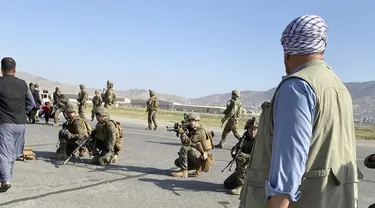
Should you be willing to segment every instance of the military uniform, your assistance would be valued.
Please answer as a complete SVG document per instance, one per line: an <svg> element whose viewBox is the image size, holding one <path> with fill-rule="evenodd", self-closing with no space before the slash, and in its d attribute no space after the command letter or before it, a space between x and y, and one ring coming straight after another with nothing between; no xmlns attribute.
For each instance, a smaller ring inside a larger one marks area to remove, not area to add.
<svg viewBox="0 0 375 208"><path fill-rule="evenodd" d="M115 163L117 161L117 157L122 149L122 145L123 139L121 135L119 137L121 128L116 128L116 122L110 119L109 114L109 110L103 106L97 107L96 113L100 115L105 117L103 121L98 121L98 122L92 134L93 139L95 144L93 149L95 149L93 153L94 157L91 161L91 163L103 166L107 165L111 163Z"/></svg>
<svg viewBox="0 0 375 208"><path fill-rule="evenodd" d="M232 99L227 103L227 107L225 111L225 115L223 119L221 121L223 124L226 120L227 122L222 133L222 137L220 143L214 147L218 148L223 148L223 146L229 133L232 131L234 135L237 139L240 139L241 137L239 130L238 123L241 115L242 109L241 111L242 107L240 100L239 101L240 92L237 90L233 90L232 93Z"/></svg>
<svg viewBox="0 0 375 208"><path fill-rule="evenodd" d="M242 140L243 139L244 139L242 148L241 149L237 159L236 160L236 167L235 172L230 175L224 182L224 188L228 189L232 189L231 192L232 194L239 195L244 184L246 173L247 167L248 169L250 155L255 139L252 134L249 130L251 131L257 128L259 126L255 123L252 123L252 125L248 127L244 133ZM232 156L233 158L236 151L236 149L240 148L240 142L233 147L232 151ZM252 121L251 119L248 121Z"/></svg>
<svg viewBox="0 0 375 208"><path fill-rule="evenodd" d="M147 104L148 122L148 128L146 129L151 130L152 128L152 122L154 125L154 130L156 130L158 126L156 120L156 113L159 107L159 102L156 96L154 91L150 90L149 89L150 95L150 97L146 104Z"/></svg>
<svg viewBox="0 0 375 208"><path fill-rule="evenodd" d="M181 128L180 135L182 146L179 152L179 157L175 161L175 165L181 169L180 171L171 173L173 177L188 177L188 170L196 170L195 174L196 176L200 174L203 162L207 159L207 156L209 153L207 149L205 152L202 142L207 139L206 129L199 125L192 129L189 126L189 133L186 135ZM199 121L200 119L199 115L193 113L189 113L186 120L192 120Z"/></svg>
<svg viewBox="0 0 375 208"><path fill-rule="evenodd" d="M111 110L113 106L115 103L116 98L115 94L113 90L113 83L108 80L107 83L107 89L105 93L104 94L104 99L103 97L104 103L104 107L105 107L110 110Z"/></svg>
<svg viewBox="0 0 375 208"><path fill-rule="evenodd" d="M81 139L86 136L89 136L91 133L91 126L83 119L78 115L74 115L76 116L73 118L68 120L67 123L66 129L61 129L59 132L59 145L57 151L58 156L60 159L64 159L74 151L74 150L77 146L76 141ZM66 107L66 109L65 109L67 113L75 112L74 107L70 102ZM83 156L86 152L87 154L87 149L85 148L81 148L80 151L80 156Z"/></svg>
<svg viewBox="0 0 375 208"><path fill-rule="evenodd" d="M101 96L100 96L98 91L95 91L95 95L92 100L93 108L91 112L92 113L91 116L92 121L93 121L96 113L96 109L100 106L102 105L102 100Z"/></svg>
<svg viewBox="0 0 375 208"><path fill-rule="evenodd" d="M62 112L66 120L68 120L65 109L66 109L67 105L68 107L69 100L65 95L61 94L59 100L58 98L56 105L53 107L53 111L54 112L50 113L54 115L54 125L57 126L58 126L59 118L60 113Z"/></svg>
<svg viewBox="0 0 375 208"><path fill-rule="evenodd" d="M86 108L86 103L88 99L88 94L85 90L85 89L84 85L80 84L82 85L79 85L80 89L80 92L78 94L78 98L77 100L79 105L78 112L80 117L84 119L85 119L84 112L84 111Z"/></svg>

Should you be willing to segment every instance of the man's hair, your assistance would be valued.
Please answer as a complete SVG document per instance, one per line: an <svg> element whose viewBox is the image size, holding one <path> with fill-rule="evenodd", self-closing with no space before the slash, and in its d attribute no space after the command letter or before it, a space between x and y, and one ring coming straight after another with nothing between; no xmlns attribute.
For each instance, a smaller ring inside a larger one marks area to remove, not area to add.
<svg viewBox="0 0 375 208"><path fill-rule="evenodd" d="M12 72L16 67L16 63L13 58L7 57L6 57L1 60L1 70L5 72L6 73Z"/></svg>

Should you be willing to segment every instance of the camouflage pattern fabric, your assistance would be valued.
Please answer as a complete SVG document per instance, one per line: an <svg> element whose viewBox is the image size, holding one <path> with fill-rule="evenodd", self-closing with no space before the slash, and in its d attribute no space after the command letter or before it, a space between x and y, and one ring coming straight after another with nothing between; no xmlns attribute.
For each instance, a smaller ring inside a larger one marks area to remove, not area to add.
<svg viewBox="0 0 375 208"><path fill-rule="evenodd" d="M65 130L60 130L59 135L59 142L60 140L59 146L57 150L57 153L60 158L65 158L72 153L77 146L76 141L81 139L85 136L87 136L90 134L90 130L87 125L88 125L84 120L77 115L77 116L67 122L67 129ZM83 147L80 151L80 153L87 151Z"/></svg>
<svg viewBox="0 0 375 208"><path fill-rule="evenodd" d="M114 92L112 88L108 88L104 95L104 107L108 108L107 109L111 110L112 108L115 103L115 99L116 97Z"/></svg>
<svg viewBox="0 0 375 208"><path fill-rule="evenodd" d="M93 164L103 165L107 165L111 162L111 158L114 158L115 155L119 155L119 154L122 149L122 142L116 142L116 135L117 129L114 123L114 122L111 121L109 117L107 117L102 121L97 123L93 135L94 135L94 139L96 142L95 149L99 150L96 154L92 161Z"/></svg>
<svg viewBox="0 0 375 208"><path fill-rule="evenodd" d="M221 142L220 140L219 146L223 146L226 140L226 138L230 132L233 132L233 134L237 139L241 138L241 136L238 125L241 113L241 103L239 99L238 98L234 98L228 102L227 107L225 111L225 115L223 119L222 118L222 123L227 122L223 130L222 135Z"/></svg>
<svg viewBox="0 0 375 208"><path fill-rule="evenodd" d="M78 100L77 98L78 104L78 114L79 114L81 118L85 119L84 112L85 108L86 110L86 104L88 103L86 103L88 99L88 94L83 87L84 86L79 86L82 87L80 92L78 94Z"/></svg>
<svg viewBox="0 0 375 208"><path fill-rule="evenodd" d="M204 152L201 142L202 140L206 139L206 132L203 127L197 125L196 129L191 129L188 134L188 135L185 134L181 134L181 140L182 146L179 153L179 157L177 162L176 162L182 170L188 170L189 168L188 163L192 164L195 168L200 167L202 163L201 156Z"/></svg>
<svg viewBox="0 0 375 208"><path fill-rule="evenodd" d="M96 109L100 106L102 105L102 99L100 95L95 95L92 100L93 106L93 108L91 112L92 113L91 116L92 120L94 120L96 112Z"/></svg>

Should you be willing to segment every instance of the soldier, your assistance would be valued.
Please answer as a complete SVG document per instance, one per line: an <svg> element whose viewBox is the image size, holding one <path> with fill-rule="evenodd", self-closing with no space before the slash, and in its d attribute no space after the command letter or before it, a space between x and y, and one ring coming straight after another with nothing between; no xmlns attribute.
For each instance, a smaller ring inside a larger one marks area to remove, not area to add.
<svg viewBox="0 0 375 208"><path fill-rule="evenodd" d="M146 129L151 130L152 128L152 122L154 125L154 130L156 130L158 126L156 120L156 113L159 107L159 102L156 96L154 91L150 90L149 89L149 93L150 97L146 104L147 104L147 108L146 112L148 113L148 128Z"/></svg>
<svg viewBox="0 0 375 208"><path fill-rule="evenodd" d="M102 106L99 106L96 110L96 118L98 122L92 134L92 136L94 143L94 149L93 153L94 157L91 161L91 163L103 166L108 165L117 161L117 157L122 149L123 134L120 123L110 119L109 114L109 109Z"/></svg>
<svg viewBox="0 0 375 208"><path fill-rule="evenodd" d="M244 130L251 129L251 128L254 124L256 122L256 118L254 117L251 118L253 119L249 119L246 123L244 129Z"/></svg>
<svg viewBox="0 0 375 208"><path fill-rule="evenodd" d="M57 87L56 86L55 91L53 94L53 105L56 105L58 102L61 96L61 90Z"/></svg>
<svg viewBox="0 0 375 208"><path fill-rule="evenodd" d="M242 109L240 100L239 99L240 95L240 91L236 90L232 90L232 100L228 101L226 110L224 112L225 116L221 119L222 125L226 120L227 122L222 133L222 137L220 143L217 145L215 145L215 148L223 148L226 138L231 130L237 139L238 139L242 138L239 132L238 122L241 115L241 109Z"/></svg>
<svg viewBox="0 0 375 208"><path fill-rule="evenodd" d="M175 161L175 165L180 168L180 171L171 173L173 177L188 177L188 170L196 170L194 176L198 176L200 174L203 163L209 158L207 157L213 158L209 150L212 149L212 137L208 140L206 130L198 123L200 120L200 116L195 113L190 113L186 116L189 123L189 133L186 135L183 129L179 129L182 146L179 153L179 157ZM205 142L207 141L210 143Z"/></svg>
<svg viewBox="0 0 375 208"><path fill-rule="evenodd" d="M91 115L91 119L93 122L95 117L96 111L96 109L100 106L102 105L102 98L99 93L99 91L95 90L95 95L92 100L93 108L91 112L92 113Z"/></svg>
<svg viewBox="0 0 375 208"><path fill-rule="evenodd" d="M110 111L111 109L115 103L115 101L116 97L114 92L113 89L113 83L108 80L107 83L107 89L104 95L104 99L103 97L104 103L104 107L108 108Z"/></svg>
<svg viewBox="0 0 375 208"><path fill-rule="evenodd" d="M89 136L91 133L91 127L86 121L86 120L81 118L76 112L73 104L69 103L65 109L67 113L68 119L66 128L59 131L59 144L58 148L56 152L59 159L66 159L68 155L72 153L77 146L76 142L86 136ZM88 152L86 147L80 148L79 155L82 157Z"/></svg>
<svg viewBox="0 0 375 208"><path fill-rule="evenodd" d="M88 93L87 93L83 84L81 84L79 86L80 88L80 92L78 93L78 97L77 101L79 105L79 107L78 112L81 118L85 119L84 112L84 111L86 108L86 103L88 99Z"/></svg>
<svg viewBox="0 0 375 208"><path fill-rule="evenodd" d="M53 112L52 111L51 116L53 113L54 120L54 126L58 126L59 118L60 113L63 112L63 114L66 120L68 120L68 118L67 114L65 110L69 102L69 100L65 95L61 94L60 95L55 106L53 108Z"/></svg>
<svg viewBox="0 0 375 208"><path fill-rule="evenodd" d="M246 130L243 135L243 141L242 148L239 150L240 152L235 162L236 162L236 167L235 172L230 175L224 182L224 188L227 189L232 189L231 193L235 195L239 195L241 193L242 187L244 184L245 179L246 175L246 171L248 167L249 163L250 156L257 132L258 124L251 119L248 120L251 121L251 125L248 125ZM240 142L236 144L233 148L231 152L232 156L233 158L236 151L235 150L241 147L240 146L241 140Z"/></svg>

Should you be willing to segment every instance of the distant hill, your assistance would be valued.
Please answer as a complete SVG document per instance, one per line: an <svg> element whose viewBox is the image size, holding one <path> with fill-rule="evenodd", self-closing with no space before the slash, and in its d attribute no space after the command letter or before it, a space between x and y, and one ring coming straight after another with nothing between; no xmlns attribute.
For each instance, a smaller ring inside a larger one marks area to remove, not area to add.
<svg viewBox="0 0 375 208"><path fill-rule="evenodd" d="M353 82L345 83L351 94L354 101L354 109L357 111L375 111L375 81L369 81L367 82ZM221 106L225 106L227 101L230 99L230 92L227 93L210 95L203 97L191 99L187 99L179 96L164 94L157 92L157 97L161 100L172 102L176 102L188 104L204 105ZM29 82L38 83L41 89L47 89L51 92L53 92L56 86L60 87L64 93L78 93L79 89L79 85L71 85L49 80L42 77L37 76L24 72L17 72L17 76L29 83ZM257 109L262 102L270 100L276 88L265 91L241 91L241 100L244 106L245 107L251 109ZM123 91L115 90L116 95L119 97L124 97L132 99L148 99L150 93L145 89L128 89L130 90ZM95 89L91 88L86 88L90 95L94 94ZM101 91L103 89L97 89Z"/></svg>

